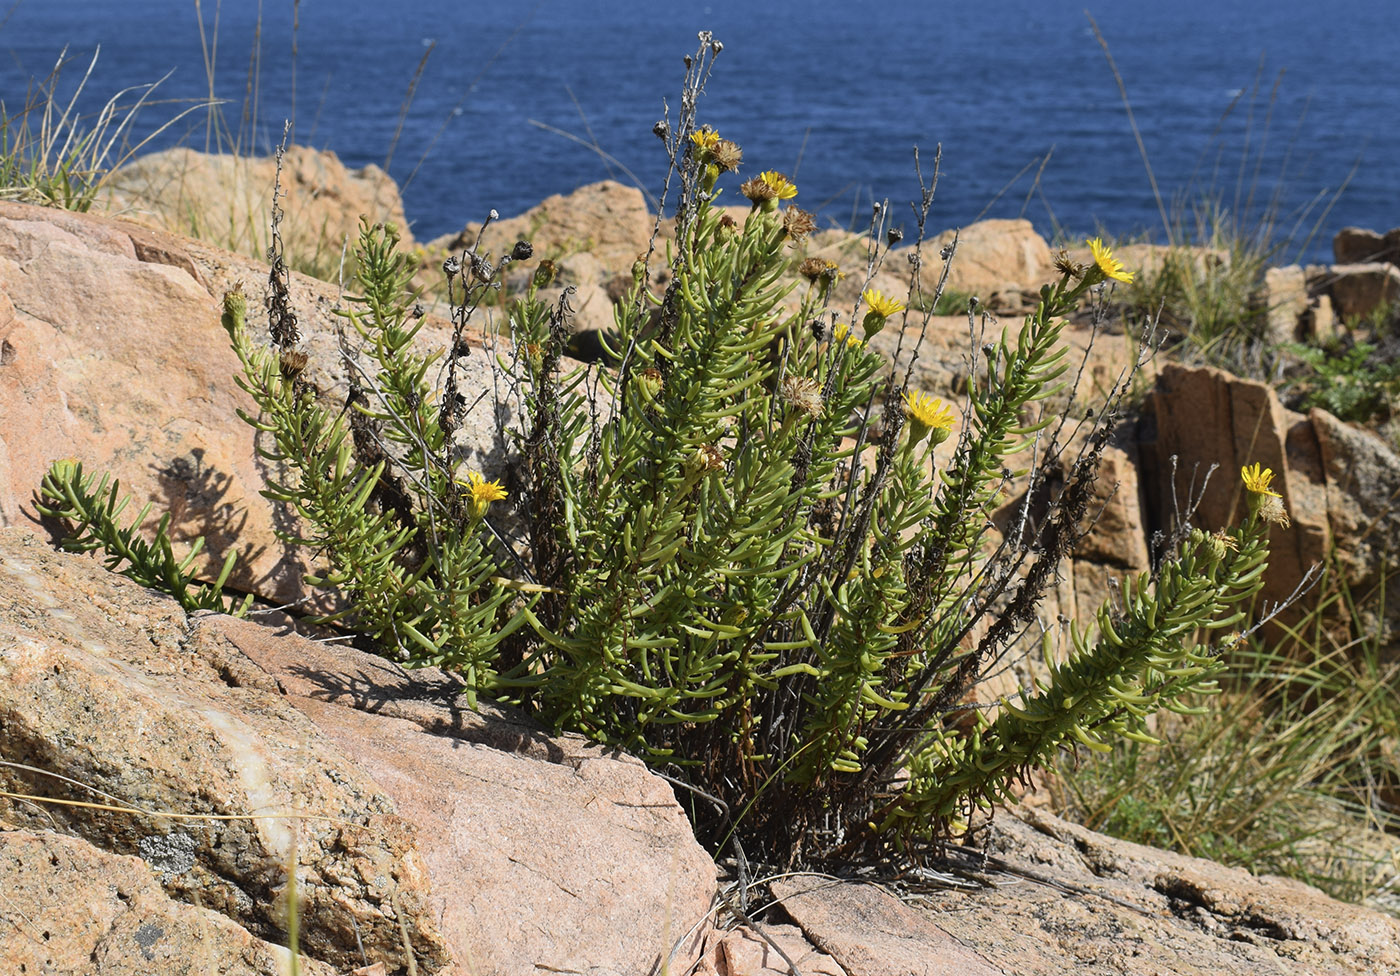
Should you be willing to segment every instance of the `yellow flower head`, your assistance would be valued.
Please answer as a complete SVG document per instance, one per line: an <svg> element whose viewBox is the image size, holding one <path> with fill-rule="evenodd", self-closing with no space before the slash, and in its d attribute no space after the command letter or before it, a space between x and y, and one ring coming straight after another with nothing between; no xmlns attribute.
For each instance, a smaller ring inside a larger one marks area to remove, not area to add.
<svg viewBox="0 0 1400 976"><path fill-rule="evenodd" d="M880 332L883 328L888 318L904 311L905 306L897 300L886 297L879 290L866 289L861 296L867 304L869 309L863 320L862 325L867 339Z"/></svg>
<svg viewBox="0 0 1400 976"><path fill-rule="evenodd" d="M909 446L917 444L927 435L931 435L932 444L936 446L948 437L955 423L955 415L949 406L940 399L924 393L912 393L905 392L904 397L906 414L909 420L910 430Z"/></svg>
<svg viewBox="0 0 1400 976"><path fill-rule="evenodd" d="M507 498L507 492L498 481L487 481L481 473L469 472L465 483L458 480L458 484L465 488L471 515L475 518L483 517L492 502Z"/></svg>
<svg viewBox="0 0 1400 976"><path fill-rule="evenodd" d="M845 323L836 323L833 329L833 341L837 343L844 343L849 348L857 350L865 346L865 341L856 337L851 333L849 325Z"/></svg>
<svg viewBox="0 0 1400 976"><path fill-rule="evenodd" d="M709 129L700 129L691 132L689 137L698 154L713 149L721 141L718 133Z"/></svg>
<svg viewBox="0 0 1400 976"><path fill-rule="evenodd" d="M1134 273L1126 270L1121 262L1112 257L1111 249L1104 245L1101 239L1096 237L1087 241L1093 257L1095 266L1098 272L1098 280L1113 280L1129 284L1133 279Z"/></svg>
<svg viewBox="0 0 1400 976"><path fill-rule="evenodd" d="M1263 496L1283 497L1277 492L1272 490L1271 485L1274 474L1270 468L1261 468L1260 464L1256 463L1242 467L1241 472L1242 479L1247 490L1253 494Z"/></svg>
<svg viewBox="0 0 1400 976"><path fill-rule="evenodd" d="M788 200L794 198L798 192L796 186L784 175L776 171L763 171L758 178L772 190L775 198L779 200Z"/></svg>
<svg viewBox="0 0 1400 976"><path fill-rule="evenodd" d="M869 306L869 310L886 318L891 317L904 311L905 307L901 302L885 296L878 290L869 289L863 292L863 298Z"/></svg>

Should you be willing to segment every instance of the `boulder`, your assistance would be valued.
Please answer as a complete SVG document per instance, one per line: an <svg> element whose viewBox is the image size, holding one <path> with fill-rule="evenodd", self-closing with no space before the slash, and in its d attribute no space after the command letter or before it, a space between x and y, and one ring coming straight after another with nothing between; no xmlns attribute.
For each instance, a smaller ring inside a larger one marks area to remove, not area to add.
<svg viewBox="0 0 1400 976"><path fill-rule="evenodd" d="M196 238L255 258L265 255L270 240L269 215L276 170L276 158L203 153L184 146L140 156L111 174L95 208L135 218L156 228ZM355 242L361 215L373 222L392 222L399 228L406 247L414 243L396 182L373 163L356 171L346 167L332 151L290 145L284 157L281 182L285 215L281 230L292 266L331 269L338 265L344 241Z"/></svg>
<svg viewBox="0 0 1400 976"><path fill-rule="evenodd" d="M1395 228L1383 235L1371 230L1355 227L1345 227L1334 236L1333 246L1335 261L1340 265L1386 262L1400 266L1400 228Z"/></svg>
<svg viewBox="0 0 1400 976"><path fill-rule="evenodd" d="M1332 265L1328 292L1337 315L1345 320L1366 318L1383 305L1395 306L1400 300L1400 267L1389 263L1373 262L1368 264Z"/></svg>
<svg viewBox="0 0 1400 976"><path fill-rule="evenodd" d="M490 222L483 232L481 222L468 223L462 231L435 239L427 246L434 251L461 252L480 240L480 254L498 257L509 253L517 240L531 241L535 259L558 260L586 252L611 271L622 272L645 253L656 223L640 189L609 180L579 188L568 195L553 195L523 214Z"/></svg>
<svg viewBox="0 0 1400 976"><path fill-rule="evenodd" d="M460 683L434 668L407 673L383 658L311 641L218 614L199 618L200 637L234 646L275 679L289 701L335 744L341 755L369 773L417 830L419 849L434 888L432 911L458 960L469 960L472 972L527 975L540 971L624 974L682 970L699 952L715 886L715 864L697 842L671 788L635 758L601 748L577 736L552 737L516 711L483 703L478 714L466 707Z"/></svg>
<svg viewBox="0 0 1400 976"><path fill-rule="evenodd" d="M58 553L28 532L0 528L0 754L28 768L0 768L1 789L34 799L0 799L0 828L60 833L112 855L139 857L167 896L202 906L262 940L282 938L289 865L295 865L303 952L340 969L382 962L390 973L480 972L516 976L547 970L623 974L684 968L698 955L715 887L714 863L696 841L669 785L631 757L610 753L578 737L553 737L519 713L483 704L480 714L465 707L460 683L440 671L405 672L381 658L303 638L281 617L276 629L215 614L186 615L174 601L105 571L90 557ZM122 811L43 803L45 799L99 801Z"/></svg>
<svg viewBox="0 0 1400 976"><path fill-rule="evenodd" d="M250 328L257 337L264 333L257 320L268 272L265 264L206 245L105 217L0 202L0 521L0 525L39 524L31 499L51 461L68 456L81 460L88 472L110 472L134 498L128 517L151 501L148 530L167 509L172 514L171 535L180 544L204 534L207 548L196 565L215 573L227 551L236 547L242 556L229 585L285 604L308 596L302 576L311 569L311 556L281 543L275 529L295 527L262 495L266 464L254 454L254 432L236 413L254 406L234 380L239 366L219 319L223 292L240 285L250 296ZM336 335L345 322L333 312L342 305L335 286L293 273L290 293L310 362L304 375L336 410L345 404L350 371ZM463 461L496 477L505 463L491 411L473 410L458 438ZM467 389L491 387L491 368L485 355L467 355L458 359ZM452 339L448 323L430 317L419 337L423 351L441 351ZM480 334L468 332L469 345L480 346Z"/></svg>
<svg viewBox="0 0 1400 976"><path fill-rule="evenodd" d="M282 699L273 680L240 654L208 642L198 642L177 603L108 572L90 558L57 553L27 532L0 529L0 753L26 768L0 768L4 790L39 798L38 803L0 799L0 819L6 826L68 834L112 854L142 857L171 897L212 909L263 939L277 938L284 924L289 869L295 866L303 952L344 968L360 964L360 949L398 969L411 951L422 973L439 972L449 958L429 897L430 887L410 826L369 776L341 757L317 727ZM114 804L132 812L42 802L41 798Z"/></svg>
<svg viewBox="0 0 1400 976"><path fill-rule="evenodd" d="M1058 976L1065 973L1254 976L1282 973L1365 974L1400 972L1400 921L1363 907L1339 903L1305 884L1276 877L1253 877L1247 872L1110 838L1035 810L995 819L988 842L955 853L958 860L986 869L980 881L950 886L932 882L920 887L917 907L876 886L798 875L773 883L773 894L811 942L830 955L852 976L906 976L912 974Z"/></svg>
<svg viewBox="0 0 1400 976"><path fill-rule="evenodd" d="M1244 518L1246 501L1239 470L1255 462L1276 472L1274 486L1281 494L1292 525L1271 527L1271 556L1263 593L1266 601L1281 601L1290 595L1309 568L1322 562L1334 537L1329 521L1328 483L1321 464L1316 430L1309 418L1284 408L1269 384L1239 378L1217 368L1167 364L1162 368L1147 412L1155 423L1155 440L1143 446L1148 503L1153 530L1170 531L1196 498L1200 501L1190 522L1207 530L1224 528Z"/></svg>
<svg viewBox="0 0 1400 976"><path fill-rule="evenodd" d="M284 976L289 970L292 954L284 947L263 941L217 911L175 901L166 894L142 858L109 854L81 840L52 832L11 829L0 831L0 882L5 892L7 924L0 927L0 954L9 973L58 974L99 973L103 976L202 976L213 972L229 976ZM336 968L302 955L298 963L304 976L335 976Z"/></svg>
<svg viewBox="0 0 1400 976"><path fill-rule="evenodd" d="M1053 258L1047 242L1036 233L1030 221L1022 219L996 219L977 222L955 231L949 230L935 237L924 246L925 264L923 276L927 288L940 279L945 263L939 253L956 239L957 246L949 273L946 288L977 296L986 302L994 293L1018 292L1022 290L1038 291L1053 275Z"/></svg>
<svg viewBox="0 0 1400 976"><path fill-rule="evenodd" d="M1265 310L1265 320L1269 341L1275 344L1291 343L1299 338L1300 327L1310 307L1305 273L1302 267L1295 265L1286 267L1266 269L1263 295Z"/></svg>

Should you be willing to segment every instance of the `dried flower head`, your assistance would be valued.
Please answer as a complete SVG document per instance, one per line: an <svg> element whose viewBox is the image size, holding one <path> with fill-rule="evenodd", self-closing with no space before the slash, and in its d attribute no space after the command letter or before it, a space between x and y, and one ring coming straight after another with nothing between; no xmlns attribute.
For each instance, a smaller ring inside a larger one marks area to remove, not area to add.
<svg viewBox="0 0 1400 976"><path fill-rule="evenodd" d="M1272 494L1258 496L1257 514L1263 521L1286 528L1291 524L1281 498Z"/></svg>
<svg viewBox="0 0 1400 976"><path fill-rule="evenodd" d="M736 142L720 138L709 150L710 161L722 171L731 172L737 171L742 160L742 149Z"/></svg>
<svg viewBox="0 0 1400 976"><path fill-rule="evenodd" d="M796 241L804 240L815 228L815 219L812 214L796 206L792 206L786 209L783 214L783 228L786 235Z"/></svg>
<svg viewBox="0 0 1400 976"><path fill-rule="evenodd" d="M733 217L726 213L722 215L719 220L719 227L724 230L732 232L737 231L738 223Z"/></svg>
<svg viewBox="0 0 1400 976"><path fill-rule="evenodd" d="M905 392L904 397L906 414L909 421L910 438L908 443L911 447L919 442L926 436L930 436L932 445L936 446L948 437L955 423L955 416L951 408L940 399L924 393L912 393Z"/></svg>
<svg viewBox="0 0 1400 976"><path fill-rule="evenodd" d="M809 257L799 264L797 270L799 274L814 283L827 271L828 266L834 267L834 263L819 258Z"/></svg>
<svg viewBox="0 0 1400 976"><path fill-rule="evenodd" d="M466 490L467 500L471 516L478 519L484 516L492 502L507 498L507 492L498 481L487 481L481 473L469 472L465 482L459 480L457 483Z"/></svg>
<svg viewBox="0 0 1400 976"><path fill-rule="evenodd" d="M296 379L305 369L309 361L307 353L293 349L283 349L279 356L279 370L282 376L288 380Z"/></svg>
<svg viewBox="0 0 1400 976"><path fill-rule="evenodd" d="M1077 280L1082 277L1086 270L1086 266L1072 260L1065 249L1061 249L1054 255L1054 268L1067 278Z"/></svg>
<svg viewBox="0 0 1400 976"><path fill-rule="evenodd" d="M821 384L808 377L790 375L785 377L781 385L781 395L793 408L813 418L819 417L823 413L824 403Z"/></svg>
<svg viewBox="0 0 1400 976"><path fill-rule="evenodd" d="M1100 238L1094 238L1087 241L1094 260L1094 266L1090 269L1091 273L1096 271L1095 277L1098 281L1113 280L1129 284L1133 279L1133 273L1125 270L1123 264L1112 256L1111 249L1104 245Z"/></svg>
<svg viewBox="0 0 1400 976"><path fill-rule="evenodd" d="M690 467L695 471L705 473L722 470L725 464L723 452L716 446L712 444L702 444L697 447L691 457Z"/></svg>
<svg viewBox="0 0 1400 976"><path fill-rule="evenodd" d="M739 191L757 207L776 200L778 193L760 176L756 176L742 183Z"/></svg>

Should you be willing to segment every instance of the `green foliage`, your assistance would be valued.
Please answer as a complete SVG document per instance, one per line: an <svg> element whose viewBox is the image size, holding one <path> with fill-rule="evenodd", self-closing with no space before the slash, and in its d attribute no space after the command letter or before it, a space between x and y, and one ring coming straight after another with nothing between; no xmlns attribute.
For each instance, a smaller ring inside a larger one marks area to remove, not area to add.
<svg viewBox="0 0 1400 976"><path fill-rule="evenodd" d="M1400 783L1400 667L1384 653L1382 630L1374 625L1374 614L1383 611L1382 594L1354 602L1335 567L1323 576L1323 597L1298 621L1267 641L1257 635L1234 644L1224 657L1232 675L1221 694L1197 701L1193 715L1159 717L1160 743L1130 743L1126 749L1059 765L1058 806L1087 826L1124 838L1266 873L1298 878L1338 897L1359 900L1394 882L1394 865L1387 866L1383 830L1397 827L1397 810L1384 800Z"/></svg>
<svg viewBox="0 0 1400 976"><path fill-rule="evenodd" d="M95 52L80 81L66 103L58 97L58 84L68 60L66 48L48 76L31 87L22 109L13 112L0 100L0 197L83 212L89 210L110 173L197 106L187 108L132 146L129 141L132 123L159 83L126 88L111 97L90 121L79 114L76 106L98 59ZM121 100L134 94L134 100L128 105Z"/></svg>
<svg viewBox="0 0 1400 976"><path fill-rule="evenodd" d="M81 464L70 460L55 461L41 483L36 509L45 516L67 523L75 532L62 543L65 549L80 552L103 551L107 568L125 575L143 586L162 590L174 596L185 610L212 610L241 616L251 604L252 596L225 599L221 591L236 562L237 552L229 552L213 584L196 582L194 562L204 545L203 536L196 539L184 559L176 560L168 533L170 514L163 515L151 541L147 541L138 531L152 507L148 503L125 528L118 521L131 498L119 498L120 484L104 475L94 489L95 475L84 475Z"/></svg>
<svg viewBox="0 0 1400 976"><path fill-rule="evenodd" d="M411 345L423 322L412 319L403 293L413 272L409 261L394 250L398 238L383 226L363 230L358 258L363 295L345 315L379 372L362 378L372 384L373 400L357 380L352 381L353 415L326 408L301 378L294 324L278 335L278 349L255 346L246 327L246 299L237 292L225 296L223 322L245 371L239 381L258 406L260 414L243 418L264 435L257 452L284 473L268 482L267 497L291 506L309 528L306 534L284 538L313 547L330 563L331 571L308 582L341 590L348 606L327 620L343 620L418 664L446 664L464 673L473 702L477 689L494 687L496 645L526 620L497 621L500 609L514 598L508 581L496 577L496 561L486 548L480 523L483 512L474 508L445 457L447 436L431 400L426 375L433 359L414 352Z"/></svg>
<svg viewBox="0 0 1400 976"><path fill-rule="evenodd" d="M1400 394L1400 364L1375 358L1376 346L1359 341L1344 351L1339 352L1298 344L1287 346L1286 350L1299 358L1311 373L1290 379L1289 386L1301 394L1301 404L1305 407L1319 406L1344 420L1361 423L1388 419Z"/></svg>
<svg viewBox="0 0 1400 976"><path fill-rule="evenodd" d="M952 415L881 378L881 360L825 307L829 279L814 274L793 311L787 303L791 216L759 186L745 184L756 203L742 224L725 219L703 143L677 140L683 190L667 291L651 295L641 264L631 296L617 307L613 370L562 366L568 313L535 297L545 274L508 310L514 354L498 361L517 426L501 430L515 444L524 554L491 545L490 503L505 492L476 475L456 479L450 443L464 408L452 368L436 404L407 310L409 266L384 228L366 228L360 240L360 308L348 317L377 372L356 374L349 417L320 403L286 364L294 340L282 329L279 352L257 348L248 337L241 296L229 296L225 318L261 416L247 419L276 443L260 451L291 474L270 484L268 496L295 507L332 570L314 582L339 587L348 605L341 617L412 661L460 671L474 692L518 703L553 725L637 752L694 783L738 817L694 810L699 827L715 841L737 826L750 846L773 858L848 856L940 837L971 805L1003 800L1013 779L1074 745L1143 737L1142 718L1209 679L1218 666L1195 634L1239 621L1238 604L1256 590L1266 554L1258 517L1220 539L1195 533L1154 579L1131 580L1123 612L1104 610L1042 687L995 705L995 716L960 722L960 702L1029 620L1076 535L1113 415L1111 403L1034 543L986 560L987 527L1018 455L1025 455L1058 418L1040 406L1063 389L1062 320L1106 275L1098 266L1062 274L1017 335L1001 337L971 385L964 430L946 467L935 464L932 448L950 432ZM448 266L460 330L503 271L470 250ZM883 315L861 317L868 334L885 326Z"/></svg>
<svg viewBox="0 0 1400 976"><path fill-rule="evenodd" d="M510 355L497 348L497 432L513 458L509 476L521 521L512 525L491 514L506 489L460 467L452 444L471 407L453 355L440 364L417 349L410 260L396 252L393 230L364 226L357 251L358 290L341 345L351 378L349 404L324 404L306 381L280 255L273 258L270 349L250 337L243 295L227 294L223 318L258 413L245 416L273 473L265 493L300 517L299 536L330 568L309 582L337 590L344 609L332 616L411 664L441 665L461 674L471 694L514 702L549 723L640 754L713 799L692 809L700 834L716 845L735 832L769 861L882 856L942 839L972 807L1006 799L1011 782L1063 750L1145 737L1144 717L1208 683L1219 665L1199 634L1239 623L1242 603L1257 590L1267 554L1261 503L1228 535L1190 534L1153 575L1127 581L1123 608L1105 607L1038 687L969 711L966 698L1030 625L1086 517L1098 460L1113 430L1121 386L1102 405L1077 457L1060 462L1064 417L1047 402L1064 391L1063 322L1117 267L1064 267L1019 331L978 343L959 435L947 461L934 452L956 425L949 408L882 375L883 360L864 343L904 306L868 294L843 323L827 304L836 266L804 261L805 286L792 283L790 245L810 231L811 217L781 203L797 192L784 177L766 172L739 187L753 205L742 221L722 210L720 181L739 149L694 126L694 100L716 50L705 45L692 60L679 126L661 128L681 185L666 273L656 276L642 257L605 352L616 369L566 365L568 297L550 307L537 296L551 276L543 261L526 295L508 304ZM495 263L472 247L446 262L457 349L473 313L502 287L508 266L531 256L525 241ZM1035 527L996 545L990 517L1017 478L1039 498L1052 473L1061 483ZM880 210L871 229L868 277L888 255Z"/></svg>

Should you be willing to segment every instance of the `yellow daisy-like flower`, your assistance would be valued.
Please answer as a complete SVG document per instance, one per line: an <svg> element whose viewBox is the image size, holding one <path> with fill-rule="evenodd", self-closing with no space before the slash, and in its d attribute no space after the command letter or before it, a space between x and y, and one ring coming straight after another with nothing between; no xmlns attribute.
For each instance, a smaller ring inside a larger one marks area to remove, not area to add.
<svg viewBox="0 0 1400 976"><path fill-rule="evenodd" d="M853 349L859 349L865 346L865 341L856 337L851 333L849 325L845 323L836 323L833 329L833 341L840 343L844 342L847 347Z"/></svg>
<svg viewBox="0 0 1400 976"><path fill-rule="evenodd" d="M934 447L948 437L955 423L955 415L949 406L940 399L924 393L912 393L905 392L904 397L906 414L909 420L910 432L909 446L917 445L926 435L931 435Z"/></svg>
<svg viewBox="0 0 1400 976"><path fill-rule="evenodd" d="M878 290L866 289L861 296L868 305L869 309L864 318L862 324L867 339L879 333L886 323L887 319L903 311L905 306L896 300L885 296Z"/></svg>
<svg viewBox="0 0 1400 976"><path fill-rule="evenodd" d="M1283 497L1277 492L1272 490L1271 485L1274 474L1270 468L1261 468L1259 463L1242 467L1241 476L1247 490L1256 495L1272 496L1276 498Z"/></svg>
<svg viewBox="0 0 1400 976"><path fill-rule="evenodd" d="M1112 257L1111 249L1104 245L1101 239L1096 237L1087 241L1097 268L1101 276L1100 280L1106 280L1110 279L1129 284L1133 279L1134 273L1126 270L1121 262Z"/></svg>
<svg viewBox="0 0 1400 976"><path fill-rule="evenodd" d="M691 132L689 137L698 152L704 152L713 149L720 140L719 134L713 130L702 129Z"/></svg>
<svg viewBox="0 0 1400 976"><path fill-rule="evenodd" d="M758 178L772 190L777 200L788 200L794 198L798 192L796 186L784 175L776 171L763 171Z"/></svg>
<svg viewBox="0 0 1400 976"><path fill-rule="evenodd" d="M468 503L472 517L477 518L483 517L492 502L507 498L507 492L498 481L487 481L481 473L469 472L466 482L458 481L458 484L466 489Z"/></svg>
<svg viewBox="0 0 1400 976"><path fill-rule="evenodd" d="M863 292L863 298L868 305L870 311L887 318L903 312L905 307L901 302L885 296L878 290L868 289Z"/></svg>

